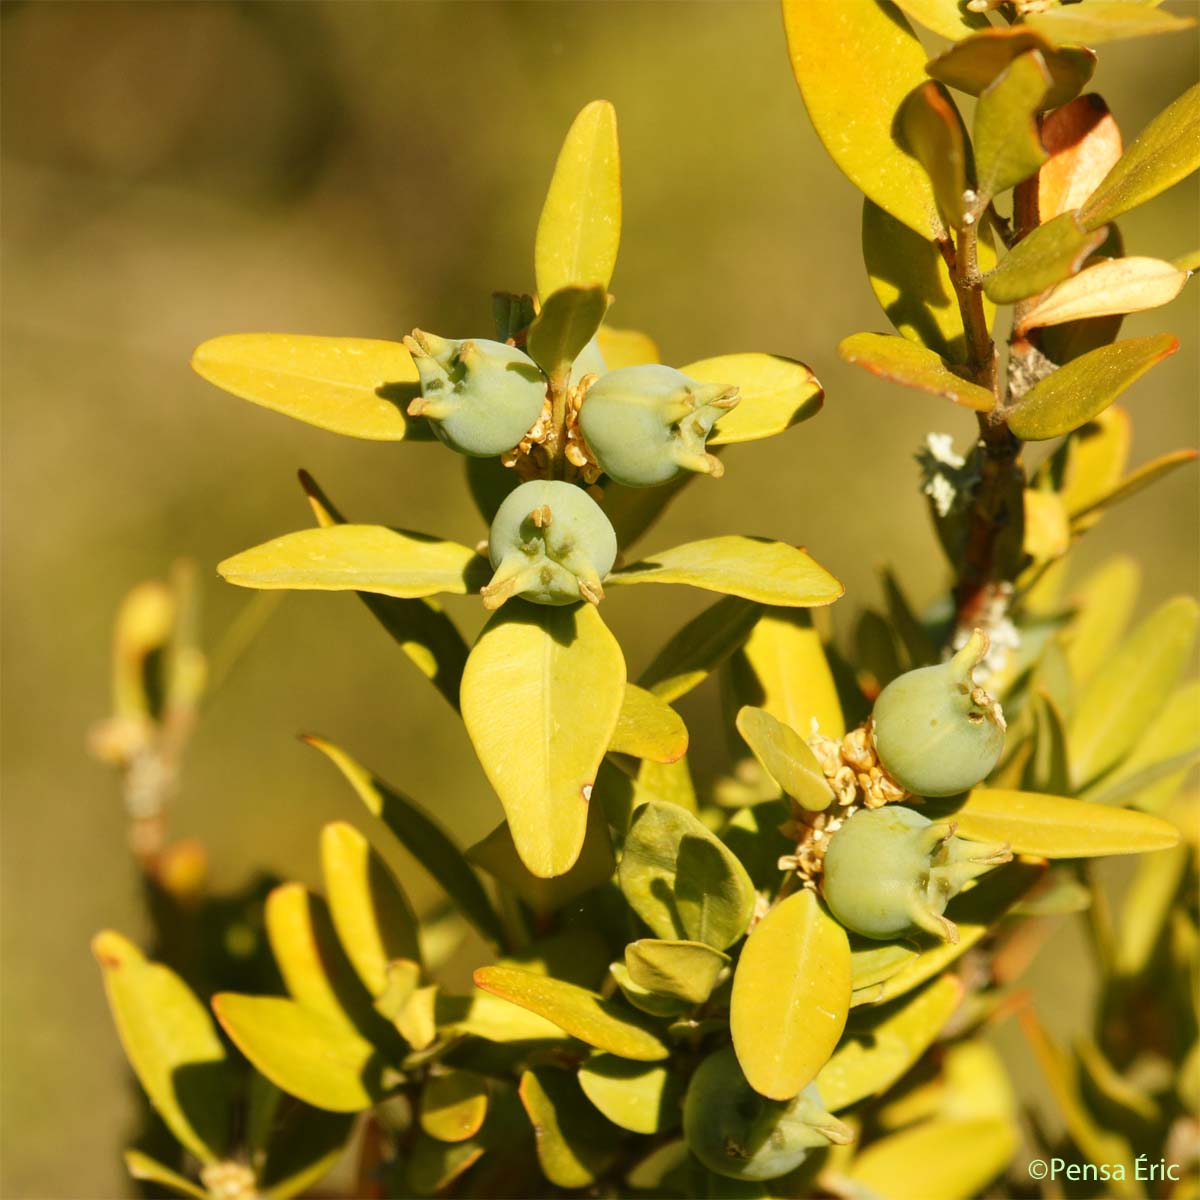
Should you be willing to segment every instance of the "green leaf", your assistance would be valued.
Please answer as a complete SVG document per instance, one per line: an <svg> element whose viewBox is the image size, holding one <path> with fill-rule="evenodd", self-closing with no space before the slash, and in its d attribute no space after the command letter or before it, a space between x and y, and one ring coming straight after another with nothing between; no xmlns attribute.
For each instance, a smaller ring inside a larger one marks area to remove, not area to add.
<svg viewBox="0 0 1200 1200"><path fill-rule="evenodd" d="M560 1045L565 1044L565 1036L559 1026L539 1015L486 992L477 991L470 997L438 995L436 1006L436 1022L440 1034L449 1038L468 1035L502 1045L533 1042Z"/></svg>
<svg viewBox="0 0 1200 1200"><path fill-rule="evenodd" d="M438 689L457 711L459 686L468 651L465 641L452 620L444 613L437 602L429 598L406 599L360 591L359 597L384 628L397 642L405 654ZM298 477L320 527L345 524L345 520L308 472L302 470Z"/></svg>
<svg viewBox="0 0 1200 1200"><path fill-rule="evenodd" d="M1137 979L1148 969L1152 956L1166 929L1172 907L1185 879L1191 850L1187 845L1182 844L1142 859L1122 901L1114 957L1117 972L1129 980Z"/></svg>
<svg viewBox="0 0 1200 1200"><path fill-rule="evenodd" d="M694 813L698 810L695 788L687 761L685 756L669 764L659 764L651 760L643 760L634 781L634 792L632 806L635 809L651 801L665 801Z"/></svg>
<svg viewBox="0 0 1200 1200"><path fill-rule="evenodd" d="M146 960L134 944L115 932L105 931L94 937L91 950L102 969L107 1000L123 1049L150 1102L180 1144L206 1164L217 1160L224 1152L228 1141L230 1119L226 1053L207 1011L184 981L166 966Z"/></svg>
<svg viewBox="0 0 1200 1200"><path fill-rule="evenodd" d="M1077 429L1101 412L1148 370L1178 349L1179 342L1172 335L1160 334L1127 340L1099 348L1073 360L1038 382L1009 413L1008 422L1013 433L1024 440L1046 440Z"/></svg>
<svg viewBox="0 0 1200 1200"><path fill-rule="evenodd" d="M1050 72L1040 52L1033 49L1013 59L1004 71L981 93L976 109L973 129L978 193L981 199L993 197L1032 176L1048 157L1039 136L1036 114L1051 83Z"/></svg>
<svg viewBox="0 0 1200 1200"><path fill-rule="evenodd" d="M564 286L545 298L540 312L528 330L526 351L556 387L565 387L575 360L600 327L608 305L606 286Z"/></svg>
<svg viewBox="0 0 1200 1200"><path fill-rule="evenodd" d="M939 974L985 936L1005 912L1034 886L1044 873L1040 865L1015 862L989 872L975 887L952 900L945 915L958 927L959 939L956 944L926 937L917 940L922 949L917 957L884 980L878 993L872 1001L883 1004L907 993Z"/></svg>
<svg viewBox="0 0 1200 1200"><path fill-rule="evenodd" d="M907 148L918 160L930 178L938 205L943 215L952 226L961 227L965 210L964 193L967 187L967 156L965 132L960 116L944 87L936 82L927 81L914 90L905 101L900 111L900 125Z"/></svg>
<svg viewBox="0 0 1200 1200"><path fill-rule="evenodd" d="M745 706L738 711L736 722L737 729L767 772L775 779L786 795L791 797L804 809L814 812L824 811L834 801L833 792L815 755L804 740L792 727L781 722L764 709Z"/></svg>
<svg viewBox="0 0 1200 1200"><path fill-rule="evenodd" d="M953 814L957 835L973 842L1008 843L1015 853L1058 859L1144 852L1168 848L1178 843L1178 830L1168 822L1150 814L1097 805L1069 798L995 788L976 788Z"/></svg>
<svg viewBox="0 0 1200 1200"><path fill-rule="evenodd" d="M1079 217L1087 228L1095 229L1157 196L1200 167L1200 84L1195 84L1155 117L1129 146L1083 207Z"/></svg>
<svg viewBox="0 0 1200 1200"><path fill-rule="evenodd" d="M1124 759L1083 793L1083 798L1095 803L1120 803L1135 806L1147 812L1160 812L1183 784L1189 769L1200 756L1200 681L1192 681L1173 692L1151 724L1142 734Z"/></svg>
<svg viewBox="0 0 1200 1200"><path fill-rule="evenodd" d="M485 563L471 548L419 534L370 525L339 525L326 528L315 528L288 534L233 556L218 564L218 571L229 583L250 588L373 592L401 598L416 598L443 592L462 595L477 588Z"/></svg>
<svg viewBox="0 0 1200 1200"><path fill-rule="evenodd" d="M882 378L898 384L944 397L978 412L989 412L996 402L992 392L960 376L952 364L934 352L903 337L872 333L858 333L845 338L838 346L838 354L846 362L857 365Z"/></svg>
<svg viewBox="0 0 1200 1200"><path fill-rule="evenodd" d="M289 995L301 1005L351 1029L356 1029L370 1010L369 998L340 945L325 901L297 882L274 887L266 899L264 918L271 949Z"/></svg>
<svg viewBox="0 0 1200 1200"><path fill-rule="evenodd" d="M619 570L608 577L605 584L675 583L737 596L760 603L792 607L806 607L830 604L844 593L844 586L802 550L767 538L726 535L677 546Z"/></svg>
<svg viewBox="0 0 1200 1200"><path fill-rule="evenodd" d="M743 703L753 704L806 737L811 735L814 724L824 736L837 739L845 733L845 726L836 684L821 640L808 614L776 610L763 613L733 664L747 669L738 673L737 688Z"/></svg>
<svg viewBox="0 0 1200 1200"><path fill-rule="evenodd" d="M1090 232L1080 224L1077 212L1066 212L1040 226L1023 239L1001 259L999 265L983 278L984 294L997 304L1012 303L1040 293L1079 271L1085 261L1105 240L1108 232L1104 228Z"/></svg>
<svg viewBox="0 0 1200 1200"><path fill-rule="evenodd" d="M972 30L989 28L989 23L985 15L967 10L964 0L895 0L897 6L911 19L937 34L950 40L955 41L967 36Z"/></svg>
<svg viewBox="0 0 1200 1200"><path fill-rule="evenodd" d="M657 1061L668 1057L668 1048L639 1015L618 1002L606 1000L585 988L518 968L497 965L478 968L473 976L477 987L546 1019L570 1035L598 1049L639 1061Z"/></svg>
<svg viewBox="0 0 1200 1200"><path fill-rule="evenodd" d="M473 1137L479 1132L487 1114L489 1097L487 1080L483 1076L468 1070L451 1068L429 1074L421 1093L418 1111L419 1126L426 1134L443 1142L461 1142Z"/></svg>
<svg viewBox="0 0 1200 1200"><path fill-rule="evenodd" d="M683 1089L682 1076L665 1066L633 1062L605 1053L595 1054L579 1068L578 1081L585 1095L606 1118L621 1128L644 1135L658 1134L679 1124Z"/></svg>
<svg viewBox="0 0 1200 1200"><path fill-rule="evenodd" d="M825 1109L835 1113L867 1097L882 1095L915 1064L937 1037L963 998L963 983L954 976L945 975L901 1004L871 1011L870 1020L848 1031L832 1057L818 1073L815 1081Z"/></svg>
<svg viewBox="0 0 1200 1200"><path fill-rule="evenodd" d="M341 944L367 990L377 998L386 988L388 963L397 957L420 962L416 917L404 893L384 861L371 848L366 838L348 823L336 822L325 825L320 842L323 877L332 917Z"/></svg>
<svg viewBox="0 0 1200 1200"><path fill-rule="evenodd" d="M615 265L620 237L622 203L616 113L608 101L593 101L583 108L574 121L562 145L540 217L535 242L535 275L539 294L546 299L564 287L596 285L607 291Z"/></svg>
<svg viewBox="0 0 1200 1200"><path fill-rule="evenodd" d="M687 1190L686 1183L691 1160L686 1141L680 1137L659 1146L637 1162L627 1173L625 1180L631 1187L647 1190L667 1190L672 1194L685 1195Z"/></svg>
<svg viewBox="0 0 1200 1200"><path fill-rule="evenodd" d="M885 1196L890 1200L969 1200L983 1193L989 1183L1004 1170L1018 1149L1018 1134L1015 1122L990 1119L962 1120L932 1120L874 1142L855 1157L846 1172L847 1180L862 1189L864 1195Z"/></svg>
<svg viewBox="0 0 1200 1200"><path fill-rule="evenodd" d="M928 74L953 88L978 96L1018 57L1035 49L1041 54L1052 80L1052 86L1041 102L1045 109L1055 108L1068 102L1081 91L1091 77L1096 65L1096 55L1083 47L1055 47L1045 38L1025 25L1009 28L990 28L962 40L926 64Z"/></svg>
<svg viewBox="0 0 1200 1200"><path fill-rule="evenodd" d="M1092 46L1120 39L1175 32L1192 27L1195 23L1193 18L1179 17L1144 3L1115 0L1091 0L1087 4L1030 13L1023 22L1057 45L1078 44Z"/></svg>
<svg viewBox="0 0 1200 1200"><path fill-rule="evenodd" d="M600 1119L581 1091L578 1081L566 1072L548 1067L536 1067L522 1074L519 1087L520 1098L535 1132L538 1161L547 1180L558 1187L570 1189L589 1187L609 1166L617 1150L618 1131L607 1121Z"/></svg>
<svg viewBox="0 0 1200 1200"><path fill-rule="evenodd" d="M407 404L419 394L419 376L408 351L400 343L370 339L324 337L282 334L240 334L217 337L202 344L193 354L191 367L206 380L239 397L331 432L372 440L395 441L432 438L426 422L406 416Z"/></svg>
<svg viewBox="0 0 1200 1200"><path fill-rule="evenodd" d="M640 939L629 944L625 951L625 963L630 979L640 987L660 995L671 996L695 1006L708 999L722 971L730 962L729 956L703 942L679 940Z"/></svg>
<svg viewBox="0 0 1200 1200"><path fill-rule="evenodd" d="M935 238L945 234L936 211L931 183L918 163L901 149L893 135L897 112L906 96L924 80L925 51L905 19L890 6L871 0L844 0L831 4L816 4L806 0L784 0L783 13L792 67L814 129L839 168L869 198L922 237ZM853 80L870 80L870 87L854 86Z"/></svg>
<svg viewBox="0 0 1200 1200"><path fill-rule="evenodd" d="M1108 509L1126 500L1178 468L1194 462L1200 455L1196 450L1186 449L1165 454L1143 465L1120 481L1118 485L1089 504L1079 508L1072 514L1072 524L1075 529L1086 528Z"/></svg>
<svg viewBox="0 0 1200 1200"><path fill-rule="evenodd" d="M850 942L851 946L852 982L855 992L882 983L914 960L919 953L914 944L903 942L881 943L851 936Z"/></svg>
<svg viewBox="0 0 1200 1200"><path fill-rule="evenodd" d="M750 878L735 856L696 816L673 804L651 801L637 810L625 842L618 875L621 889L632 908L659 938L703 941L722 951L740 937L750 922L756 895Z"/></svg>
<svg viewBox="0 0 1200 1200"><path fill-rule="evenodd" d="M158 1184L186 1196L198 1198L198 1200L208 1200L209 1193L182 1175L147 1155L135 1149L126 1149L123 1155L125 1165L131 1177L135 1180Z"/></svg>
<svg viewBox="0 0 1200 1200"><path fill-rule="evenodd" d="M1189 277L1188 272L1176 269L1171 263L1153 258L1134 256L1103 261L1060 283L1034 303L1022 316L1019 330L1058 325L1071 321L1142 311L1165 305L1178 295Z"/></svg>
<svg viewBox="0 0 1200 1200"><path fill-rule="evenodd" d="M405 1181L416 1195L430 1196L440 1193L478 1162L488 1149L480 1140L472 1139L456 1143L444 1143L420 1133L413 1139L404 1167Z"/></svg>
<svg viewBox="0 0 1200 1200"><path fill-rule="evenodd" d="M504 822L467 851L468 857L513 891L538 914L544 916L563 908L573 900L611 878L615 864L611 840L602 804L589 803L586 814L586 826L582 847L573 865L563 874L548 878L533 874L519 857L508 822Z"/></svg>
<svg viewBox="0 0 1200 1200"><path fill-rule="evenodd" d="M779 858L795 852L795 844L780 833L779 828L791 815L787 801L776 799L746 804L731 815L720 836L746 868L756 888L766 892L773 891L780 879Z"/></svg>
<svg viewBox="0 0 1200 1200"><path fill-rule="evenodd" d="M213 997L213 1007L224 1030L255 1067L281 1089L318 1108L339 1112L356 1112L370 1107L384 1093L380 1082L383 1060L369 1040L336 1020L289 999L224 993Z"/></svg>
<svg viewBox="0 0 1200 1200"><path fill-rule="evenodd" d="M354 1125L354 1114L332 1113L290 1101L280 1106L276 1127L272 1129L265 1160L258 1172L258 1188L264 1200L285 1200L303 1194L333 1168L343 1154Z"/></svg>
<svg viewBox="0 0 1200 1200"><path fill-rule="evenodd" d="M592 605L558 607L510 602L490 619L472 649L463 678L461 697L463 718L478 757L503 806L517 851L529 871L543 879L566 873L576 861L584 841L591 791L598 769L617 726L625 688L625 666L620 647Z"/></svg>
<svg viewBox="0 0 1200 1200"><path fill-rule="evenodd" d="M479 879L442 827L411 801L360 765L338 746L315 736L304 736L303 741L324 754L339 770L372 814L381 820L411 855L440 885L482 935L495 943L503 940L502 926Z"/></svg>
<svg viewBox="0 0 1200 1200"><path fill-rule="evenodd" d="M678 713L655 694L640 687L627 683L618 721L608 750L662 763L671 763L682 757L688 746L688 731Z"/></svg>
<svg viewBox="0 0 1200 1200"><path fill-rule="evenodd" d="M1180 596L1166 602L1141 623L1103 664L1075 710L1068 732L1069 762L1076 787L1084 785L1120 760L1137 742L1155 718L1182 671L1194 643L1200 609L1192 598Z"/></svg>
<svg viewBox="0 0 1200 1200"><path fill-rule="evenodd" d="M660 699L669 703L686 694L699 684L745 641L762 611L761 607L738 597L723 597L683 626L662 648L642 674L639 683Z"/></svg>
<svg viewBox="0 0 1200 1200"><path fill-rule="evenodd" d="M634 982L624 962L612 962L609 968L611 974L623 996L634 1007L640 1011L656 1017L672 1018L680 1016L694 1006L677 997L657 993Z"/></svg>
<svg viewBox="0 0 1200 1200"><path fill-rule="evenodd" d="M1107 661L1125 629L1135 605L1141 582L1141 571L1137 562L1128 556L1114 556L1093 571L1075 591L1072 598L1077 613L1063 636L1066 655L1072 678L1080 685L1086 685Z"/></svg>
<svg viewBox="0 0 1200 1200"><path fill-rule="evenodd" d="M814 893L806 890L792 895L774 907L753 930L742 951L733 980L730 1020L734 1048L745 1078L757 1092L772 1099L787 1100L799 1093L828 1061L845 1027L851 996L851 956L845 931L823 910Z"/></svg>
<svg viewBox="0 0 1200 1200"><path fill-rule="evenodd" d="M1065 726L1059 707L1044 689L1039 688L1031 694L1029 702L1035 725L1035 750L1026 769L1025 784L1028 790L1038 793L1056 794L1070 789Z"/></svg>
<svg viewBox="0 0 1200 1200"><path fill-rule="evenodd" d="M679 369L686 375L701 382L735 385L739 388L739 403L719 418L707 440L709 446L741 443L773 436L816 415L823 406L824 391L808 366L798 361L763 353L739 353L710 358L687 364Z"/></svg>

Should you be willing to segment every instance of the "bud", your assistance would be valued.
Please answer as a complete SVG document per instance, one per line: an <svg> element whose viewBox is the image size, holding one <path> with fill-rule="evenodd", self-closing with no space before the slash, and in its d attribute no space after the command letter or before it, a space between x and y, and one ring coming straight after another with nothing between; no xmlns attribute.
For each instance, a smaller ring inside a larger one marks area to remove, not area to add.
<svg viewBox="0 0 1200 1200"><path fill-rule="evenodd" d="M1003 750L1006 725L999 703L973 680L973 673L988 651L988 637L978 629L962 649L948 662L907 672L891 682L877 697L872 717L874 742L879 761L896 782L913 794L930 797L954 795L968 790L983 780L995 766Z"/></svg>
<svg viewBox="0 0 1200 1200"><path fill-rule="evenodd" d="M769 1100L754 1091L744 1077L732 1047L725 1047L706 1058L693 1074L684 1102L683 1127L689 1150L701 1163L721 1176L743 1180L770 1180L790 1173L802 1163L810 1150L853 1140L849 1128L824 1110L817 1087L812 1084L790 1101Z"/></svg>
<svg viewBox="0 0 1200 1200"><path fill-rule="evenodd" d="M426 418L439 439L458 452L475 457L497 456L515 447L540 416L546 396L546 379L532 359L513 346L484 339L453 341L416 330L403 343L411 353L420 378L422 395L410 402L408 415Z"/></svg>
<svg viewBox="0 0 1200 1200"><path fill-rule="evenodd" d="M914 810L894 804L877 809L863 809L853 814L831 838L824 857L821 890L830 911L843 926L869 938L887 940L920 929L953 943L958 941L957 927L943 915L947 904L969 880L1012 858L1009 846L974 843L955 837L953 822L933 822Z"/></svg>
<svg viewBox="0 0 1200 1200"><path fill-rule="evenodd" d="M534 480L518 486L501 504L492 523L488 541L489 557L496 574L481 591L486 608L497 608L514 594L540 604L565 605L582 599L595 604L603 597L602 578L611 570L618 549L614 529L599 505L579 486L560 481Z"/></svg>
<svg viewBox="0 0 1200 1200"><path fill-rule="evenodd" d="M665 484L687 470L719 476L724 472L721 462L705 450L706 439L716 421L738 402L737 387L700 383L674 369L659 364L619 368L599 377L587 392L580 410L580 428L600 467L615 482L636 488Z"/></svg>

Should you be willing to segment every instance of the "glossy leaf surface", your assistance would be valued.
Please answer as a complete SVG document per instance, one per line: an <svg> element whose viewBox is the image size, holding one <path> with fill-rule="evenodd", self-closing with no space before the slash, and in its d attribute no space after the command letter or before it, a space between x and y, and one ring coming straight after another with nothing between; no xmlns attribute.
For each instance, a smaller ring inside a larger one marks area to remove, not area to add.
<svg viewBox="0 0 1200 1200"><path fill-rule="evenodd" d="M707 1000L721 972L729 963L729 957L706 943L693 941L647 939L631 942L625 950L625 964L631 980L639 986L660 995L671 996L692 1005L700 1004Z"/></svg>
<svg viewBox="0 0 1200 1200"><path fill-rule="evenodd" d="M609 750L663 763L671 763L682 757L688 746L688 733L682 719L674 709L652 692L631 684L626 684L624 698Z"/></svg>
<svg viewBox="0 0 1200 1200"><path fill-rule="evenodd" d="M710 358L690 363L679 369L686 375L701 382L735 385L739 388L739 403L718 419L706 442L711 446L739 443L770 437L814 416L821 410L824 394L820 383L805 364L783 357L760 353L740 353Z"/></svg>
<svg viewBox="0 0 1200 1200"><path fill-rule="evenodd" d="M573 362L599 329L608 305L606 289L602 286L586 287L572 286L559 289L545 298L540 312L528 330L526 350L550 380L560 386L569 378Z"/></svg>
<svg viewBox="0 0 1200 1200"><path fill-rule="evenodd" d="M547 1180L559 1187L571 1189L589 1187L608 1166L616 1149L616 1130L606 1121L597 1119L596 1111L582 1094L578 1081L566 1072L547 1067L536 1067L522 1074L519 1087L520 1098L535 1132L538 1161Z"/></svg>
<svg viewBox="0 0 1200 1200"><path fill-rule="evenodd" d="M745 706L739 711L736 721L737 729L767 772L780 786L786 795L790 796L806 810L816 812L824 811L834 801L833 792L814 753L803 739L792 727L781 722L764 709Z"/></svg>
<svg viewBox="0 0 1200 1200"><path fill-rule="evenodd" d="M421 1092L418 1118L421 1129L430 1136L445 1142L461 1142L475 1136L483 1125L488 1109L488 1091L487 1080L477 1073L462 1069L450 1069L443 1072L430 1074Z"/></svg>
<svg viewBox="0 0 1200 1200"><path fill-rule="evenodd" d="M1180 293L1189 274L1162 260L1144 257L1128 257L1101 262L1060 283L1039 299L1022 317L1021 328L1057 325L1069 321L1142 311L1167 304Z"/></svg>
<svg viewBox="0 0 1200 1200"><path fill-rule="evenodd" d="M646 1135L659 1133L678 1125L683 1086L681 1077L664 1066L635 1062L604 1053L594 1055L579 1068L578 1081L585 1095L606 1118L623 1129Z"/></svg>
<svg viewBox="0 0 1200 1200"><path fill-rule="evenodd" d="M983 278L985 294L995 303L1012 303L1037 294L1067 278L1079 270L1089 255L1101 245L1106 235L1103 230L1090 231L1084 228L1074 212L1066 212L1035 229L1001 259L999 265Z"/></svg>

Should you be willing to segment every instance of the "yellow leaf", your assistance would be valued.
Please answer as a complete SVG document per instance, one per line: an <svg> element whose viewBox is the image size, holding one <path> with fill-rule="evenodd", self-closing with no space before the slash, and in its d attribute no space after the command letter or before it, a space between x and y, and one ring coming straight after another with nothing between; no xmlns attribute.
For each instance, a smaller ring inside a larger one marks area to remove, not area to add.
<svg viewBox="0 0 1200 1200"><path fill-rule="evenodd" d="M1070 321L1108 315L1133 313L1165 305L1178 295L1189 277L1189 272L1179 270L1167 261L1135 256L1108 260L1087 268L1057 285L1039 299L1023 316L1020 329L1058 325Z"/></svg>

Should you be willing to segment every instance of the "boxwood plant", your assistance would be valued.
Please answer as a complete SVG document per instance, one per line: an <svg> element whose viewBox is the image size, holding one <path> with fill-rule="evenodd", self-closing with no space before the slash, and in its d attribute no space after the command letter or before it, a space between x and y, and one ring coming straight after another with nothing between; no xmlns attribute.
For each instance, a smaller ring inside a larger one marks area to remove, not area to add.
<svg viewBox="0 0 1200 1200"><path fill-rule="evenodd" d="M309 475L300 476L314 523L222 561L220 575L241 588L355 591L464 725L506 819L461 850L432 815L443 802L413 800L326 739L306 738L364 802L363 828L330 823L318 837L324 895L290 882L233 898L205 897L194 857L153 836L138 851L160 914L160 963L111 931L94 942L119 1034L145 1092L178 1146L128 1152L134 1177L195 1197L296 1196L329 1168L357 1129L354 1196L832 1196L935 1200L1046 1194L1023 1167L1031 1153L1122 1168L1114 1195L1146 1196L1134 1160L1183 1162L1196 1086L1196 912L1196 797L1177 793L1198 755L1196 683L1180 683L1197 628L1194 600L1170 598L1127 632L1138 589L1137 562L1118 556L1081 581L1068 573L1072 547L1110 508L1196 455L1183 450L1129 471L1131 418L1117 398L1178 345L1167 333L1117 339L1122 316L1173 300L1196 263L1126 255L1116 220L1194 171L1200 158L1200 88L1188 90L1125 145L1113 114L1087 88L1099 44L1188 25L1151 4L1030 0L784 0L786 39L808 117L838 166L863 193L862 258L892 332L853 333L837 352L881 378L971 410L978 434L963 448L936 431L919 450L920 483L950 570L943 598L919 612L885 572L883 611L858 607L837 636L822 609L842 596L838 579L801 549L742 531L640 554L632 549L682 488L719 486L722 446L778 435L820 411L823 390L805 364L763 352L660 365L650 338L606 323L622 216L615 113L605 101L587 105L567 132L536 231L533 293L497 294L493 328L413 333L401 342L250 333L206 341L192 361L201 376L237 396L343 435L400 442L436 438L460 458L480 515L478 547L344 517ZM180 583L136 592L117 624L117 710L95 745L124 771L130 804L179 765L179 723L198 703L203 656L181 642ZM1084 920L1103 986L1093 1028L1070 1049L1056 1044L1016 983L1056 921ZM609 589L653 584L704 589L721 597L676 632L635 682L603 614ZM712 677L720 684L732 746L725 773L698 790L687 765L688 730L671 704ZM1063 1121L1026 1129L988 1030L1018 1012ZM252 943L258 921L275 965L234 954L229 922L203 970L175 954L169 934L182 910L235 912ZM376 847L394 837L445 892L447 908L421 922ZM1119 916L1091 874L1092 858L1146 854ZM445 964L470 925L479 938L472 988L451 987ZM469 647L441 595L491 611ZM949 44L931 58L909 20Z"/></svg>

